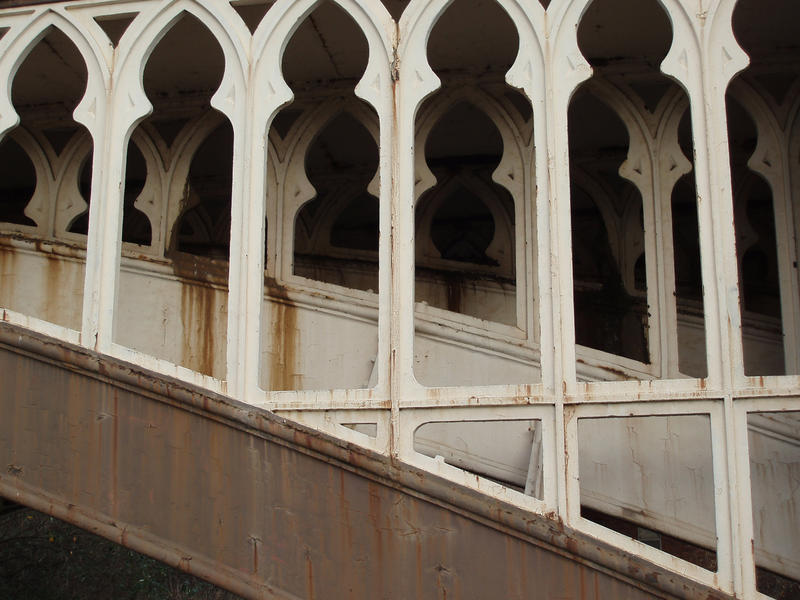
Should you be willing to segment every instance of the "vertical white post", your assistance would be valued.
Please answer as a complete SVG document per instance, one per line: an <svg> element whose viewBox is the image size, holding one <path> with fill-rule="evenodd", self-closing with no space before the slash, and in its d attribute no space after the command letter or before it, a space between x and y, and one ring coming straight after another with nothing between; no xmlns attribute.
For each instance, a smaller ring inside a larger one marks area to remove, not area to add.
<svg viewBox="0 0 800 600"><path fill-rule="evenodd" d="M548 35L547 59L545 68L546 94L546 145L548 172L550 183L549 207L549 286L552 292L553 356L552 379L555 407L556 432L557 494L558 512L569 526L572 514L579 514L580 496L568 482L568 473L572 471L569 462L577 468L577 437L574 426L565 421L564 397L575 392L576 384L574 313L572 262L568 125L568 110L572 93L580 84L591 76L592 71L577 45L577 26L582 14L582 2L573 4L547 15ZM541 353L551 350L543 347Z"/></svg>
<svg viewBox="0 0 800 600"><path fill-rule="evenodd" d="M669 68L666 59L664 69L682 75L690 96L696 158L695 162L698 199L698 215L707 333L707 357L710 380L723 391L723 417L729 527L730 548L719 547L720 572L730 572L733 594L750 598L754 592L753 558L750 544L744 539L742 521L752 517L743 513L740 496L750 491L740 488L748 479L738 468L741 453L748 450L741 445L742 433L738 431L733 396L734 382L742 361L741 322L739 304L738 277L727 132L725 92L733 76L747 64L747 58L737 44L732 32L731 19L734 1L722 0L711 11L694 16L701 45L698 57L680 58L672 51ZM715 446L715 456L720 453L718 442ZM720 582L720 587L727 587L726 582ZM721 564L727 557L728 565Z"/></svg>
<svg viewBox="0 0 800 600"><path fill-rule="evenodd" d="M87 243L87 254L82 333L82 344L103 353L110 353L113 337L114 319L120 262L127 145L130 135L139 119L150 111L150 104L143 92L132 102L132 97L120 92L121 85L108 95L109 103L106 112L106 134L102 139L102 146L95 147L93 155L93 172ZM116 71L114 80L130 79L133 65L125 63L115 63L115 68L125 72Z"/></svg>
<svg viewBox="0 0 800 600"><path fill-rule="evenodd" d="M393 152L393 181L391 217L391 259L390 394L392 406L390 451L395 457L413 449L404 447L407 441L401 430L399 405L400 399L407 399L418 387L414 374L415 230L414 209L414 184L415 122L417 110L423 100L440 86L439 79L429 66L427 59L427 39L438 17L454 0L433 0L426 5L416 4L404 11L399 25L397 50L392 71L394 81L394 109L396 124Z"/></svg>

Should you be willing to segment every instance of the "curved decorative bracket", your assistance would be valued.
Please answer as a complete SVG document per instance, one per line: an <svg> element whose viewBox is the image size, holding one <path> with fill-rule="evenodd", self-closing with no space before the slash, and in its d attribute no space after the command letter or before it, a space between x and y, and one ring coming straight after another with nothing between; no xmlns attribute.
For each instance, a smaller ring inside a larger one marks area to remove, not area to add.
<svg viewBox="0 0 800 600"><path fill-rule="evenodd" d="M703 40L705 53L709 63L707 67L710 72L715 74L714 81L725 90L735 76L749 65L750 60L747 54L739 45L735 37L732 26L732 17L737 0L713 0L705 18L711 25L708 31L707 37Z"/></svg>

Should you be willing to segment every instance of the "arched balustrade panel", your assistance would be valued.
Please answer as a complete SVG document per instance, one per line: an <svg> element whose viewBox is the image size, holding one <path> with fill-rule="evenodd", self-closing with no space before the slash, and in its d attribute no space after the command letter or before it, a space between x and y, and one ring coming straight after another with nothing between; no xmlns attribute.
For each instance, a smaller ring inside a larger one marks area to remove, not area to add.
<svg viewBox="0 0 800 600"><path fill-rule="evenodd" d="M86 254L79 240L77 244L66 243L61 226L64 214L69 214L73 203L79 212L86 203L78 194L66 198L60 190L78 147L91 149L97 123L85 111L86 101L98 103L97 87L104 89L105 72L100 68L92 46L63 15L45 11L38 14L13 38L0 63L0 77L9 77L8 93L13 105L12 114L20 124L1 144L11 155L7 168L21 170L2 179L3 196L8 196L8 205L14 209L8 222L0 224L0 231L23 234L17 249L11 236L1 245L4 258L0 304L5 308L77 331L81 329ZM25 167L28 163L34 168L34 181ZM98 100L104 105L104 96Z"/></svg>
<svg viewBox="0 0 800 600"><path fill-rule="evenodd" d="M225 82L228 60L218 40L204 23L187 11L177 17L149 54L142 78L144 90L154 112L139 124L127 145L125 198L136 198L128 209L123 203L122 228L122 252L114 338L118 344L220 380L226 378L228 260L232 213L234 136L231 122L213 108L215 95ZM142 248L128 244L124 233L144 217L149 221L151 235ZM156 160L147 160L133 149L137 139Z"/></svg>
<svg viewBox="0 0 800 600"><path fill-rule="evenodd" d="M598 0L587 7L578 31L581 51L593 65L594 77L571 100L569 117L570 139L570 169L575 183L579 169L605 182L613 200L603 216L616 224L609 238L613 268L605 269L603 281L595 291L580 282L580 273L573 271L575 340L579 344L577 369L579 378L642 379L706 375L703 332L696 327L697 314L702 316L702 294L698 299L701 308L684 315L684 301L675 291L674 233L691 234L692 229L673 222L671 197L678 179L692 170L692 143L690 121L685 119L687 102L683 90L655 69L674 42L671 20L657 1L631 3L626 0ZM690 261L699 263L699 242L695 225L693 242L681 245L681 251L694 253ZM645 275L641 289L636 289L634 268L643 251ZM609 332L598 337L587 317L594 321L599 314ZM696 193L682 198L696 224ZM573 246L586 240L572 223ZM624 37L621 32L636 21L638 34ZM631 183L639 199L631 204ZM641 220L624 216L642 214ZM571 217L576 218L574 202Z"/></svg>
<svg viewBox="0 0 800 600"><path fill-rule="evenodd" d="M696 200L697 196L695 182L691 174L687 174L677 181L672 191L671 200L671 209L673 224L672 238L675 285L675 296L677 309L678 365L681 373L689 376L702 377L707 376L705 334L705 318L699 242L699 231Z"/></svg>
<svg viewBox="0 0 800 600"><path fill-rule="evenodd" d="M376 0L349 0L322 2L310 0L301 2L280 1L274 4L254 32L252 48L253 63L251 93L257 100L251 125L256 136L267 135L275 152L268 157L266 145L257 143L252 146L251 164L266 164L274 158L284 162L267 164L267 173L275 175L273 182L259 176L251 179L250 194L255 200L249 204L249 243L248 279L261 282L265 267L270 276L262 293L256 293L260 286L251 285L245 308L246 317L261 324L258 328L247 327L242 336L246 350L240 365L255 394L263 390L308 390L370 387L387 379L388 360L385 352L376 358L378 334L388 341L388 321L373 329L377 316L377 304L363 295L354 303L348 299L331 313L312 309L313 304L281 300L285 296L303 297L309 285L293 275L294 215L286 211L288 187L303 185L301 196L308 200L314 193L301 169L287 167L294 151L291 145L300 140L302 127L309 116L309 97L328 88L330 99L356 95L373 107L381 124L375 136L380 142L379 170L370 193L380 198L380 229L388 232L391 159L390 127L392 104L391 56L396 31L387 10ZM325 350L300 357L291 348L310 345ZM352 358L346 357L355 346L344 346L353 336L366 338ZM314 60L291 58L293 44ZM388 270L378 276L387 283L373 286L388 294ZM342 342L334 345L313 340L320 335ZM297 366L307 359L320 366ZM346 335L329 335L344 327ZM343 360L349 365L343 369L335 366ZM288 205L292 205L300 196L294 195ZM388 252L388 236L383 236L384 243ZM292 319L300 314L299 327Z"/></svg>
<svg viewBox="0 0 800 600"><path fill-rule="evenodd" d="M304 168L309 181L316 191L315 198L296 208L293 257L293 271L296 275L353 289L376 292L378 288L378 247L379 207L377 198L367 191L376 174L378 155L376 141L369 131L350 113L345 112L335 116L324 125L306 152Z"/></svg>
<svg viewBox="0 0 800 600"><path fill-rule="evenodd" d="M421 2L412 0L403 12L399 23L398 70L398 161L400 177L397 183L398 210L396 224L398 239L393 260L397 266L396 303L398 308L397 335L400 342L396 352L397 378L406 394L435 394L417 388L419 381L429 386L465 384L485 385L536 382L542 377L535 345L539 338L539 314L548 314L544 331L548 344L552 330L549 313L549 296L541 308L534 301L541 280L549 287L549 280L543 271L528 268L538 259L538 244L529 242L547 230L547 203L521 202L516 205L525 215L515 214L516 240L529 239L522 257L516 256L517 274L524 276L526 293L517 287L515 308L522 327L486 326L477 321L454 326L441 318L436 326L419 312L421 305L411 306L404 297L414 274L414 256L401 242L414 236L415 220L413 203L427 184L425 152L419 141L423 102L445 82L441 95L447 95L458 81L433 70L432 66L452 72L458 71L459 54L463 57L463 83L475 87L489 79L502 89L505 80L510 83L497 97L510 97L511 113L524 115L521 120L530 123L527 144L544 148L546 136L542 112L545 92L544 71L544 9L540 4L508 1L467 6L447 1ZM548 183L545 153L538 153L523 163L540 194L548 195ZM466 59L482 48L488 49L476 64L491 65L479 78ZM468 34L469 22L486 24L485 35L475 38ZM442 26L451 33L435 39ZM530 338L521 345L511 339ZM473 349L472 357L463 351L466 346ZM438 94L430 99L433 104L441 100ZM497 327L502 333L485 334ZM518 95L510 86L525 91ZM502 23L499 35L496 25Z"/></svg>
<svg viewBox="0 0 800 600"><path fill-rule="evenodd" d="M265 390L289 391L373 387L377 380L377 295L379 291L378 253L380 198L388 199L389 186L381 187L379 144L381 136L379 121L370 105L358 99L359 87L372 69L374 36L362 29L356 13L344 10L342 5L332 2L317 3L292 32L282 56L282 81L290 86L294 100L275 117L268 135L276 151L271 168L277 178L274 194L266 195L267 244L263 265L275 264L274 276L266 279L261 307L260 387ZM350 234L336 246L331 243L332 228L348 208ZM360 236L374 240L370 249L347 248L347 237ZM334 302L319 311L314 297L321 293ZM273 34L283 30L279 22Z"/></svg>
<svg viewBox="0 0 800 600"><path fill-rule="evenodd" d="M256 112L254 125L257 131L265 130L280 109L293 99L293 94L286 77L285 68L285 50L303 22L322 5L326 5L325 12L335 6L352 20L361 32L355 39L366 39L368 47L367 64L356 84L356 95L371 104L380 115L389 106L391 74L389 70L394 42L394 24L385 7L377 0L278 0L269 11L253 35L254 78L253 91L261 100L261 109Z"/></svg>
<svg viewBox="0 0 800 600"><path fill-rule="evenodd" d="M631 0L597 0L585 6L577 31L579 50L593 69L592 79L579 87L571 97L568 116L573 304L577 380L642 380L702 377L707 373L698 220L698 194L695 183L692 114L685 88L658 71L663 59L667 64L675 47L686 43L680 24L682 13L665 12L666 2ZM645 496L662 484L651 478L639 499L626 495L637 487L635 471L620 469L624 484L602 474L612 466L588 434L578 426L569 455L580 452L580 502L571 506L587 527L617 530L610 536L647 542L649 534L659 550L700 566L703 578L718 570L716 553L727 546L713 529L698 536L700 525L709 526L718 507L711 481L720 477L717 454L713 454L710 421L696 416L686 417L673 441L692 439L692 457L704 466L704 495L660 505ZM629 427L605 418L594 423L620 428L605 446L611 454L630 455L639 466L649 451L639 447L638 429L645 431L661 420L644 409L641 423ZM657 471L666 485L698 487L696 480L665 468ZM660 454L669 442L663 435L650 449ZM704 443L691 437L702 428ZM682 519L695 524L683 528ZM674 426L664 419L668 431Z"/></svg>
<svg viewBox="0 0 800 600"><path fill-rule="evenodd" d="M73 148L59 178L58 191L58 209L55 222L56 235L85 244L88 228L91 194L93 156L91 147L85 139L74 139L69 143ZM147 215L136 207L136 202L144 186L148 170L141 152L136 146L132 146L129 151L128 179L130 184L126 189L123 211L123 241L140 246L149 246L152 238L151 223Z"/></svg>
<svg viewBox="0 0 800 600"><path fill-rule="evenodd" d="M532 110L529 100L505 83L506 75L519 59L520 35L531 35L526 25L513 22L503 4L458 0L439 12L427 38L426 67L443 88L418 108L415 126L415 314L414 373L417 381L431 387L465 384L480 385L532 383L540 378L539 364L535 357L538 335L535 300L537 244L528 238L536 228ZM479 334L498 351L490 359L479 350L470 358L463 354L458 338L465 331ZM506 357L501 347L509 342L518 348L523 339L530 362L520 361L510 346ZM422 10L417 19L428 19L434 8Z"/></svg>
<svg viewBox="0 0 800 600"><path fill-rule="evenodd" d="M12 135L6 135L0 146L0 168L2 172L0 179L3 183L2 200L0 204L0 221L4 229L13 225L21 225L31 227L36 227L36 222L24 213L35 192L37 179L34 165L22 146L13 139Z"/></svg>
<svg viewBox="0 0 800 600"><path fill-rule="evenodd" d="M796 264L798 231L797 223L800 170L792 153L798 133L793 127L800 104L800 80L797 76L800 53L796 40L800 32L792 16L800 16L794 3L772 0L767 7L743 0L737 4L732 17L734 32L740 44L750 57L750 66L731 83L726 100L737 251L744 362L744 374L750 376L800 374L800 355L797 348L800 337L800 305Z"/></svg>
<svg viewBox="0 0 800 600"><path fill-rule="evenodd" d="M426 166L435 184L421 194L417 201L416 266L417 273L415 290L418 302L464 315L516 325L515 220L514 199L509 190L493 181L492 176L503 159L503 138L491 119L472 103L455 102L442 112L419 146L426 148ZM498 286L501 301L493 306L482 295L494 284ZM515 171L521 172L521 165L517 163Z"/></svg>
<svg viewBox="0 0 800 600"><path fill-rule="evenodd" d="M729 14L736 40L749 57L749 66L730 83L725 96L732 205L735 226L742 355L737 374L747 376L751 385L772 387L786 381L792 395L796 395L796 377L764 377L800 374L798 351L798 317L800 306L797 268L800 197L800 128L797 121L800 108L800 78L797 74L800 57L797 3L774 0L760 3L740 0ZM762 595L779 598L798 594L800 577L793 524L798 522L796 485L790 471L797 466L797 412L760 412L770 407L764 400L750 404L751 412L743 412L746 423L750 493L745 510L752 509L750 527L753 560L744 573ZM790 410L797 405L794 397L781 410Z"/></svg>
<svg viewBox="0 0 800 600"><path fill-rule="evenodd" d="M56 213L54 217L54 235L66 239L75 239L85 244L85 238L70 235L75 231L74 224L79 221L78 231L79 235L84 236L88 234L89 211L89 205L91 201L91 189L93 150L90 138L86 134L70 136L61 153L63 160L58 173L56 190Z"/></svg>

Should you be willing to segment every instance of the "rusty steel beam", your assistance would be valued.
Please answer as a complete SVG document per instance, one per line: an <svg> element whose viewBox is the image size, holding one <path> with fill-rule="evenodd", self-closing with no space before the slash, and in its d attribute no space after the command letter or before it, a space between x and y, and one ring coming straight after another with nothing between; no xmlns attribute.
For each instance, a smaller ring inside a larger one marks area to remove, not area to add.
<svg viewBox="0 0 800 600"><path fill-rule="evenodd" d="M616 598L722 598L726 596L564 526L556 520L525 512L397 461L309 429L275 415L5 323L0 324L0 496L53 515L180 568L249 598Z"/></svg>
<svg viewBox="0 0 800 600"><path fill-rule="evenodd" d="M70 1L68 0L0 0L0 9L5 8L11 8L37 5L42 4L56 4Z"/></svg>
<svg viewBox="0 0 800 600"><path fill-rule="evenodd" d="M53 1L49 0L0 0L0 9L20 9L24 10L27 6L33 9L38 5L47 4L62 4L71 0L57 0Z"/></svg>

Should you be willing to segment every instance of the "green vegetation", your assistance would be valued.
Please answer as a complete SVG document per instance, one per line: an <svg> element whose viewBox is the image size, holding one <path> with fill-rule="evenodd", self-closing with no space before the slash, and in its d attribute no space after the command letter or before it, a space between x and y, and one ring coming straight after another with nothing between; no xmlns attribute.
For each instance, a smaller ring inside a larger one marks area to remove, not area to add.
<svg viewBox="0 0 800 600"><path fill-rule="evenodd" d="M160 562L56 519L29 509L3 503L0 507L0 597L4 600L103 600L238 600L237 596Z"/></svg>

